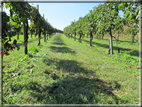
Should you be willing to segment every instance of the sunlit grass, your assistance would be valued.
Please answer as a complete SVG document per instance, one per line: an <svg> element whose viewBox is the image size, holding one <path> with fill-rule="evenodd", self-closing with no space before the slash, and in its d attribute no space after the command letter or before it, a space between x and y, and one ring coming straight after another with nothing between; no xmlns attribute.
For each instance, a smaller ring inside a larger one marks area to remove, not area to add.
<svg viewBox="0 0 142 107"><path fill-rule="evenodd" d="M80 44L77 40L75 41L66 37L63 35L58 34L58 35L51 36L53 37L45 43L42 37L41 42L41 46L39 47L37 46L38 42L37 38L34 37L32 38L29 37L29 41L32 41L28 43L29 54L24 56L24 47L20 46L20 50L11 51L9 56L4 56L3 63L4 67L3 72L3 103L6 104L42 104L138 104L139 102L139 71L134 67L130 68L124 57L126 55L130 61L130 65L136 65L139 63L132 60L131 57L137 59L137 56L127 56L128 54L123 50L124 56L119 55L118 57L116 53L112 56L107 55L107 48L103 48L101 44L107 44L107 42L102 40L95 39L92 41L100 44L100 46L94 43L92 48L88 45L89 38L84 38L84 41ZM16 73L19 72L19 75L12 77L10 73ZM22 44L23 40L22 36L20 36L19 44ZM123 48L127 48L124 44ZM122 63L118 61L124 62Z"/></svg>

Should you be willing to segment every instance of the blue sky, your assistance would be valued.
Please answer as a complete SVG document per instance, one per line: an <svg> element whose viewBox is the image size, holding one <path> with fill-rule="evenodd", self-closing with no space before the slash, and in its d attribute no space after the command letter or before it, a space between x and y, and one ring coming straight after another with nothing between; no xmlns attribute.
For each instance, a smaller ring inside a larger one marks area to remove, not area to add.
<svg viewBox="0 0 142 107"><path fill-rule="evenodd" d="M37 6L37 4L39 4L39 11L42 16L43 16L44 13L44 18L49 20L47 21L54 27L58 29L62 30L67 26L71 24L71 21L77 20L76 21L80 18L78 17L83 17L87 14L88 14L91 9L92 11L94 6L98 6L100 3L29 3L33 6Z"/></svg>
<svg viewBox="0 0 142 107"><path fill-rule="evenodd" d="M83 17L87 14L88 14L91 9L92 11L94 6L95 7L96 5L96 7L100 4L102 3L31 3L29 4L35 7L39 4L39 11L42 16L43 16L44 13L44 18L47 19L48 22L54 27L58 29L62 30L67 26L71 24L71 22L75 20L76 21L80 18L78 17ZM7 9L3 9L7 12L5 13L9 13Z"/></svg>

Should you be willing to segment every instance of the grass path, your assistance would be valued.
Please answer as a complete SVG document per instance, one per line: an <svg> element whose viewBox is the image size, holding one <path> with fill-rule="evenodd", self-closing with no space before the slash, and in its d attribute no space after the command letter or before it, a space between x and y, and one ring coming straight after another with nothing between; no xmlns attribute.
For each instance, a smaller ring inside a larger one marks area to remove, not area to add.
<svg viewBox="0 0 142 107"><path fill-rule="evenodd" d="M127 67L121 66L120 62L115 62L112 58L107 56L107 55L102 53L96 52L93 48L86 46L86 42L81 44L77 41L72 40L62 35L59 34L52 37L46 44L41 47L39 52L30 56L27 60L19 62L17 65L18 67L18 71L12 71L16 72L20 71L20 75L14 77L10 77L10 74L4 76L4 104L10 103L29 104L87 104L139 104L139 76L132 72L131 73ZM27 66L31 66L33 63L34 67L29 69L26 69Z"/></svg>

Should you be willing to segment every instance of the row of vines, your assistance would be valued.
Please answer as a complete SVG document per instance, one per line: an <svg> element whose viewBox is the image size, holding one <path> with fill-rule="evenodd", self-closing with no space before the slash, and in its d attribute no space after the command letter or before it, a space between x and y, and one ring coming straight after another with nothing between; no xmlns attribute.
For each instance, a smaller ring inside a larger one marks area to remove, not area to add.
<svg viewBox="0 0 142 107"><path fill-rule="evenodd" d="M18 39L19 41L19 35L21 31L24 36L24 53L27 54L28 54L28 36L30 32L31 36L31 38L33 34L38 35L38 46L42 43L40 42L41 36L41 32L44 36L44 41L45 43L47 39L48 41L48 36L53 34L54 33L62 33L62 31L55 28L51 26L51 24L45 20L44 16L41 16L40 12L39 14L39 5L36 7L31 6L28 2L20 1L22 2L1 2L2 6L5 6L5 8L9 9L10 15L9 17L5 12L2 12L2 54L5 55L9 55L8 51L11 50L15 49L16 46L18 48L17 44L16 44ZM8 42L11 41L11 37L17 35L17 40L14 40L12 45ZM29 23L30 21L30 25Z"/></svg>
<svg viewBox="0 0 142 107"><path fill-rule="evenodd" d="M86 15L84 17L80 17L78 21L72 21L70 26L65 27L63 31L66 36L69 37L69 38L74 36L74 40L76 40L76 36L79 36L79 41L81 44L83 37L90 35L90 46L92 46L92 42L94 35L103 39L104 35L107 33L108 33L110 37L109 48L108 54L113 54L113 44L112 40L113 38L117 40L118 42L120 33L124 32L130 34L131 34L131 39L132 37L131 43L134 43L135 37L139 32L139 30L138 29L142 26L139 24L140 20L139 14L141 11L140 6L141 6L140 2L133 2L129 3L125 2L119 3L121 2L117 2L111 3L107 2L103 4L99 4L96 8L95 6L92 11L91 9L90 12ZM113 32L117 32L118 34L117 39L114 35L113 37ZM124 13L124 17L120 17L122 16L119 14L119 11L121 11ZM124 31L124 25L130 26L128 27L129 28ZM140 38L139 45L141 44L141 40ZM118 47L118 51L119 53L119 49Z"/></svg>

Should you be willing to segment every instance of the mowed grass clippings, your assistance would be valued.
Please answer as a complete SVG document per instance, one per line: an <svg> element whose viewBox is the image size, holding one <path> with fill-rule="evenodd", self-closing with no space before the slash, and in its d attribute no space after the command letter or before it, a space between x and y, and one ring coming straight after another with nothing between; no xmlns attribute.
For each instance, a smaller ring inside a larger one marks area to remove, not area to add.
<svg viewBox="0 0 142 107"><path fill-rule="evenodd" d="M39 47L37 46L38 42L37 37L30 38L28 43L29 53L28 55L24 55L24 47L20 46L20 50L18 52L17 50L11 51L9 56L4 56L3 65L5 66L3 69L3 104L65 104L139 104L139 70L133 67L129 69L129 66L136 65L130 59L131 65L128 65L129 62L126 61L125 58L120 57L119 59L115 59L116 53L112 56L107 55L106 50L108 50L94 43L100 42L100 40L94 39L93 47L89 47L89 43L84 40L81 44L77 40L75 41L66 37L65 35L61 34L57 34L53 36L45 43L42 37L41 42L41 46ZM20 73L11 77L11 73ZM17 42L22 45L22 38ZM87 41L89 41L89 38L83 38ZM125 50L123 50L124 54L129 55L128 53L125 53ZM101 42L107 43L103 39ZM135 55L131 55L132 59ZM127 47L130 51L132 49ZM125 45L122 47L125 48ZM122 61L122 63L119 62Z"/></svg>

